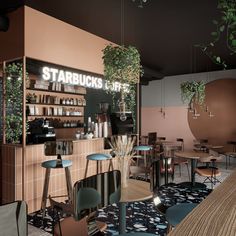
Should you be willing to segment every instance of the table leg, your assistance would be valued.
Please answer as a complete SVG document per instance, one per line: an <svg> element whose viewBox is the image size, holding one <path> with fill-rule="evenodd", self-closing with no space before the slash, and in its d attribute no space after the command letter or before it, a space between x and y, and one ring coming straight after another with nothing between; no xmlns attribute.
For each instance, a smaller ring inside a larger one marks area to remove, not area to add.
<svg viewBox="0 0 236 236"><path fill-rule="evenodd" d="M124 234L126 230L126 203L122 202L120 202L119 205L119 234Z"/></svg>
<svg viewBox="0 0 236 236"><path fill-rule="evenodd" d="M168 184L168 158L166 158L164 157L165 171L165 184Z"/></svg>
<svg viewBox="0 0 236 236"><path fill-rule="evenodd" d="M191 180L193 188L195 185L195 173L196 163L196 159L191 159Z"/></svg>

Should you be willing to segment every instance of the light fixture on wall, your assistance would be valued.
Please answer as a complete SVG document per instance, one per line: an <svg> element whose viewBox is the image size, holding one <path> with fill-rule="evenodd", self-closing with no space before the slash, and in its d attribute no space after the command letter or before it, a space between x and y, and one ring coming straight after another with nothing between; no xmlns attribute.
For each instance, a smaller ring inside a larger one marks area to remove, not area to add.
<svg viewBox="0 0 236 236"><path fill-rule="evenodd" d="M139 8L143 8L143 4L147 2L147 0L139 0L135 1L137 0L131 0L134 2L138 2L138 6Z"/></svg>

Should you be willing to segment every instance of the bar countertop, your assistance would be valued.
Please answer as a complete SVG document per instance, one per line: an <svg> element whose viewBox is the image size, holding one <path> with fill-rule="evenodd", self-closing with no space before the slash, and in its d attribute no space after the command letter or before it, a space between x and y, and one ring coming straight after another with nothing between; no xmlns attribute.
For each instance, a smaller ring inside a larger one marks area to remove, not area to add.
<svg viewBox="0 0 236 236"><path fill-rule="evenodd" d="M204 200L172 231L167 235L171 236L205 236L203 235L212 236L235 236L236 234L236 171L235 171L221 184Z"/></svg>

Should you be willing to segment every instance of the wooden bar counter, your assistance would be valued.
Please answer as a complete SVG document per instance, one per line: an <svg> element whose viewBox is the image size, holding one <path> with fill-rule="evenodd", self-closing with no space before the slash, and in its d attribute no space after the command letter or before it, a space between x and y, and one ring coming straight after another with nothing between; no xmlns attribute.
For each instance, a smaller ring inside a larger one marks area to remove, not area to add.
<svg viewBox="0 0 236 236"><path fill-rule="evenodd" d="M41 163L47 160L56 159L56 156L44 156L44 144L36 144L34 145L27 145L25 152L25 165L24 169L25 177L25 199L28 205L28 213L33 212L40 209L45 172L45 168L41 167ZM17 200L22 199L22 173L23 169L22 162L22 147L15 145L6 145L1 146L2 152L2 201L5 203ZM84 174L86 162L86 155L94 153L106 153L109 151L104 149L104 142L103 138L96 138L98 139L82 140L77 140L73 141L73 155L63 156L61 158L72 160L72 165L70 168L72 180L73 184L84 177ZM51 172L49 188L49 195L62 195L66 193L65 174L64 169L53 169ZM96 173L96 162L89 162L88 176ZM103 169L104 171L108 170L109 162L107 161L103 161Z"/></svg>
<svg viewBox="0 0 236 236"><path fill-rule="evenodd" d="M236 236L236 170L221 184L204 200L168 235L171 236L232 236Z"/></svg>

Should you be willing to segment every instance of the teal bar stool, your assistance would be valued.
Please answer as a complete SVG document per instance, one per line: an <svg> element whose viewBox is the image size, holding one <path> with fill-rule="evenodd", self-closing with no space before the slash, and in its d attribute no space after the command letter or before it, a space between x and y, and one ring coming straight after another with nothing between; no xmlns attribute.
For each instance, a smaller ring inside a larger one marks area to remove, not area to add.
<svg viewBox="0 0 236 236"><path fill-rule="evenodd" d="M136 151L142 151L144 154L144 166L147 167L147 152L151 150L153 148L150 146L145 145L141 145L139 146L135 146L134 149ZM137 163L138 165L138 162Z"/></svg>
<svg viewBox="0 0 236 236"><path fill-rule="evenodd" d="M89 163L89 161L96 161L97 163L97 174L99 174L99 163L100 165L100 174L102 171L102 161L104 161L109 160L110 164L109 162L109 170L108 170L109 172L111 167L111 170L115 170L114 169L112 161L112 156L107 154L97 153L93 153L95 154L91 154L86 157L87 160L86 165L84 178L88 177L87 176L88 169Z"/></svg>
<svg viewBox="0 0 236 236"><path fill-rule="evenodd" d="M43 191L41 206L41 209L43 213L43 217L45 216L45 212L47 201L48 195L48 191L50 176L51 169L56 169L61 168L65 169L65 173L67 189L67 193L68 201L71 202L72 202L72 185L71 176L69 168L72 164L72 161L70 160L61 160L60 157L59 158L55 160L51 160L43 162L41 165L44 168L46 168L44 184Z"/></svg>
<svg viewBox="0 0 236 236"><path fill-rule="evenodd" d="M165 213L166 220L168 221L170 228L169 226L169 231L170 231L172 227L176 227L193 209L199 204L196 203L182 203L169 207L166 211L166 215Z"/></svg>

